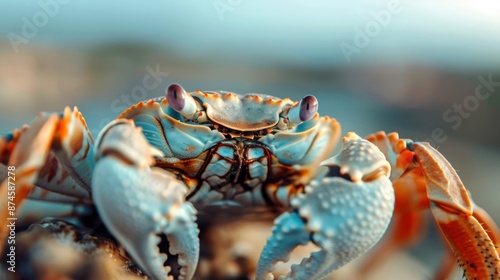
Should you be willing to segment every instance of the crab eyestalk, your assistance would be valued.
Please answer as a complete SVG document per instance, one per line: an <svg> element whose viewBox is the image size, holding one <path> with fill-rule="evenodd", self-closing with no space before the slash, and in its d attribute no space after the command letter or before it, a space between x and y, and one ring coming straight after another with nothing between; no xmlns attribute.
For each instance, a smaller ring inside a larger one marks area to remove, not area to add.
<svg viewBox="0 0 500 280"><path fill-rule="evenodd" d="M318 102L316 98L312 95L308 95L303 98L300 102L291 107L288 113L288 118L290 122L294 125L298 125L313 118L317 112L318 108Z"/></svg>
<svg viewBox="0 0 500 280"><path fill-rule="evenodd" d="M183 89L183 87L178 84L173 84L169 85L166 91L166 97L170 107L179 113L186 118L191 120L194 119L194 114L198 111L197 103L191 95Z"/></svg>

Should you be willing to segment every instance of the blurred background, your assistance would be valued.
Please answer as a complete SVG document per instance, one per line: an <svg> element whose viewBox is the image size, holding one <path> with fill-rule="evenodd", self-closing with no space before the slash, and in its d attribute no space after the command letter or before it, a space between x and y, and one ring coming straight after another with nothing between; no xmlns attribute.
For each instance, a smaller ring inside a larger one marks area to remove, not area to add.
<svg viewBox="0 0 500 280"><path fill-rule="evenodd" d="M296 99L312 93L319 99L319 112L337 118L343 126L343 133L354 131L363 136L381 130L398 131L401 137L432 142L446 156L456 169L475 200L500 223L499 184L500 148L500 3L492 0L472 1L355 1L270 1L222 0L200 1L158 1L148 0L132 2L89 0L85 1L55 0L25 1L1 0L0 8L0 132L6 132L30 122L40 111L61 111L66 106L77 106L83 113L94 135L124 109L139 101L163 95L167 84L178 82L188 90L225 90L242 93L257 92ZM428 279L437 266L443 250L438 235L430 228L424 242L391 261L386 274L379 272L372 279L395 279L411 271L397 263L404 261L417 279ZM263 231L263 241L271 231ZM458 273L454 279L462 279Z"/></svg>

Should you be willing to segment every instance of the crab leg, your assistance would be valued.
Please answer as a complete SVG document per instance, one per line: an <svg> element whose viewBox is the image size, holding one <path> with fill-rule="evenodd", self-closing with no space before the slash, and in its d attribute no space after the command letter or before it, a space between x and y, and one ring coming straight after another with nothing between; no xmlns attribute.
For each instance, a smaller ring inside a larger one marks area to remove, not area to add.
<svg viewBox="0 0 500 280"><path fill-rule="evenodd" d="M257 273L257 280L272 276L273 266L279 261L286 261L290 253L296 246L304 244L310 241L320 247L320 251L312 253L310 257L303 260L300 265L293 265L291 271L285 278L290 279L321 279L336 269L364 253L376 243L384 233L390 221L394 206L394 194L389 177L390 167L384 156L374 145L352 133L343 138L343 148L339 155L323 162L322 166L325 170L324 177L312 182L306 189L305 194L301 194L291 199L292 213L284 213L276 220L272 236L268 241L260 258Z"/></svg>
<svg viewBox="0 0 500 280"><path fill-rule="evenodd" d="M38 176L40 170L45 162L51 143L50 139L56 127L57 121L57 116L53 115L41 115L31 123L31 127L24 127L22 132L16 131L12 137L0 139L0 151L4 159L8 159L5 165L13 167L14 170L6 169L12 172L12 176L8 176L1 182L0 189L0 220L5 221L9 218L15 218L15 212L9 212L8 206L14 205L17 209L21 206L23 201L29 194ZM0 232L0 244L2 249L8 233L6 227L1 227Z"/></svg>
<svg viewBox="0 0 500 280"><path fill-rule="evenodd" d="M53 192L76 197L88 202L90 195L90 173L93 167L93 158L92 154L93 142L84 120L80 113L77 109L71 110L67 106L62 114L55 114L41 113L29 126L24 126L21 131L16 130L0 139L0 163L15 169L15 182L9 182L9 178L5 178L0 187L0 219L5 220L10 214L7 207L9 197L14 197L13 202L16 208L22 207L22 203L28 196L36 198L41 194L41 190L32 187L39 186ZM4 242L5 234L5 229L1 228L0 233L0 242ZM15 196L11 195L9 187L15 185Z"/></svg>
<svg viewBox="0 0 500 280"><path fill-rule="evenodd" d="M495 273L498 269L498 250L492 246L500 246L500 231L494 222L483 209L474 204L458 176L447 160L437 151L425 143L414 143L410 140L399 139L398 133L391 133L387 135L383 132L378 132L367 137L368 140L377 145L391 164L393 172L392 178L396 195L395 217L390 228L391 235L387 237L368 262L363 265L363 272L366 273L389 255L388 249L395 250L409 245L419 238L419 233L423 227L423 210L431 209L444 237L450 245L452 252L447 252L439 269L433 279L443 279L452 274L457 259L460 266L464 269L467 279L483 279L487 276L498 277ZM407 217L410 213L419 217L416 223Z"/></svg>
<svg viewBox="0 0 500 280"><path fill-rule="evenodd" d="M498 241L498 228L484 212L479 211L474 214L472 202L467 191L453 168L441 154L427 143L412 143L416 158L423 171L427 184L427 194L431 202L431 209L436 220L451 249L455 255L460 266L464 270L466 279L498 279L500 272L500 259L492 239ZM492 233L488 234L485 229L489 229ZM485 228L480 222L486 222Z"/></svg>
<svg viewBox="0 0 500 280"><path fill-rule="evenodd" d="M122 119L113 122L102 132L97 142L96 149L97 159L92 181L92 196L101 218L110 231L126 249L141 268L151 277L155 279L166 279L171 268L164 265L168 255L159 252L158 246L162 235L166 236L170 244L170 253L179 255L178 262L181 267L179 279L191 279L197 265L199 254L198 228L195 222L196 216L196 210L190 203L183 200L187 191L186 186L173 175L167 171L154 167L150 167L154 162L153 156L163 156L160 151L150 146L141 132L141 128L136 128L131 120Z"/></svg>
<svg viewBox="0 0 500 280"><path fill-rule="evenodd" d="M486 211L475 204L473 204L473 215L478 221L484 229L495 246L498 254L500 255L500 241L499 237L500 233L495 223ZM447 279L451 277L456 267L457 260L452 250L448 247L439 268L434 277L435 280L442 279ZM443 238L446 240L446 237Z"/></svg>
<svg viewBox="0 0 500 280"><path fill-rule="evenodd" d="M76 107L72 110L67 106L61 114L55 114L41 113L29 126L25 126L22 131L16 130L0 139L0 163L18 168L19 165L27 164L31 168L35 168L38 176L33 176L32 184L54 192L85 199L90 199L90 177L93 166L93 139L89 132L84 119Z"/></svg>
<svg viewBox="0 0 500 280"><path fill-rule="evenodd" d="M488 213L483 209L477 205L472 201L473 205L473 215L483 227L484 229L488 234L491 240L495 245L500 256L500 231L497 226L496 224Z"/></svg>

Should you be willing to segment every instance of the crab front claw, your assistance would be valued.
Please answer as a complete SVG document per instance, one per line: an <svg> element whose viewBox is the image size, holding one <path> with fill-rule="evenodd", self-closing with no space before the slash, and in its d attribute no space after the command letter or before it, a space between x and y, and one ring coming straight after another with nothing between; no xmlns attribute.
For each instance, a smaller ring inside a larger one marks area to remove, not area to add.
<svg viewBox="0 0 500 280"><path fill-rule="evenodd" d="M116 120L104 129L97 142L96 149L96 162L92 182L92 196L100 216L109 230L125 248L140 267L151 277L155 279L167 279L171 268L164 265L168 255L160 252L158 246L163 235L169 240L170 254L178 256L178 263L181 267L179 279L191 279L197 265L199 254L199 242L198 235L199 231L195 222L196 216L196 210L190 203L185 201L186 186L172 174L161 169L149 166L154 162L154 156L161 156L161 152L150 146L142 134L140 128L136 128L131 120Z"/></svg>
<svg viewBox="0 0 500 280"><path fill-rule="evenodd" d="M394 209L394 191L389 177L390 171L390 166L376 146L353 133L349 133L343 140L343 147L341 152L336 156L323 162L324 175L307 186L304 194L300 194L291 200L292 212L283 214L276 219L272 237L268 241L260 258L257 273L257 279L273 278L272 272L275 264L279 261L287 261L291 252L296 246L305 244L310 241L320 247L321 251L313 252L309 258L303 259L300 265L293 265L286 279L319 279L364 253L372 247L381 238L388 226Z"/></svg>

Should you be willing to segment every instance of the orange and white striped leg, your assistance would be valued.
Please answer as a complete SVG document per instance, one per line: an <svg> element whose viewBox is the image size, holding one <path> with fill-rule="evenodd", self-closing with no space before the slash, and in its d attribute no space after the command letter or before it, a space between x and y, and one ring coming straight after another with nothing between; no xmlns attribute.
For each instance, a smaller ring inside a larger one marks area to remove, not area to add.
<svg viewBox="0 0 500 280"><path fill-rule="evenodd" d="M431 209L438 225L447 241L467 279L500 279L500 259L493 240L497 241L500 230L487 215L479 210L475 214L473 203L467 191L450 163L436 150L427 143L412 143L416 159L423 171L427 184L427 193L431 203ZM485 227L480 222L486 222Z"/></svg>
<svg viewBox="0 0 500 280"><path fill-rule="evenodd" d="M500 266L497 247L500 242L500 231L494 222L485 211L473 203L460 179L448 161L436 150L426 143L414 143L410 140L399 139L397 133L386 134L381 131L366 137L366 139L377 145L390 163L393 171L391 175L396 195L396 222L392 224L392 231L404 233L403 224L397 224L397 217L408 211L420 211L427 208L431 209L438 225L452 252L445 254L442 264L434 279L444 279L453 273L455 261L464 269L466 279L499 279ZM395 238L385 242L387 248L402 248L409 244L403 241L417 238L418 231L407 231L406 237ZM381 258L376 254L377 261L370 261L364 266L369 268L374 265L369 262L378 262ZM452 261L449 256L454 256Z"/></svg>
<svg viewBox="0 0 500 280"><path fill-rule="evenodd" d="M62 114L51 113L41 113L29 126L24 126L22 130L16 130L0 139L0 163L6 167L7 171L11 171L3 180L0 187L0 219L4 220L12 214L8 209L9 204L17 209L22 206L22 202L27 198L44 199L44 193L39 189L33 187L37 186L48 189L48 193L59 193L66 196L75 196L83 202L90 202L90 177L93 167L93 141L83 118L76 108L72 111L67 106ZM0 242L4 241L6 233L3 228L0 232Z"/></svg>
<svg viewBox="0 0 500 280"><path fill-rule="evenodd" d="M0 140L0 153L6 162L2 162L6 167L6 176L1 183L0 188L0 220L5 221L9 218L16 219L15 210L21 206L24 199L28 196L38 177L39 171L43 166L51 145L51 140L57 125L57 115L41 115L31 123L31 127L24 127L22 131L18 131ZM7 227L0 228L0 242L2 250L7 237L8 231Z"/></svg>

